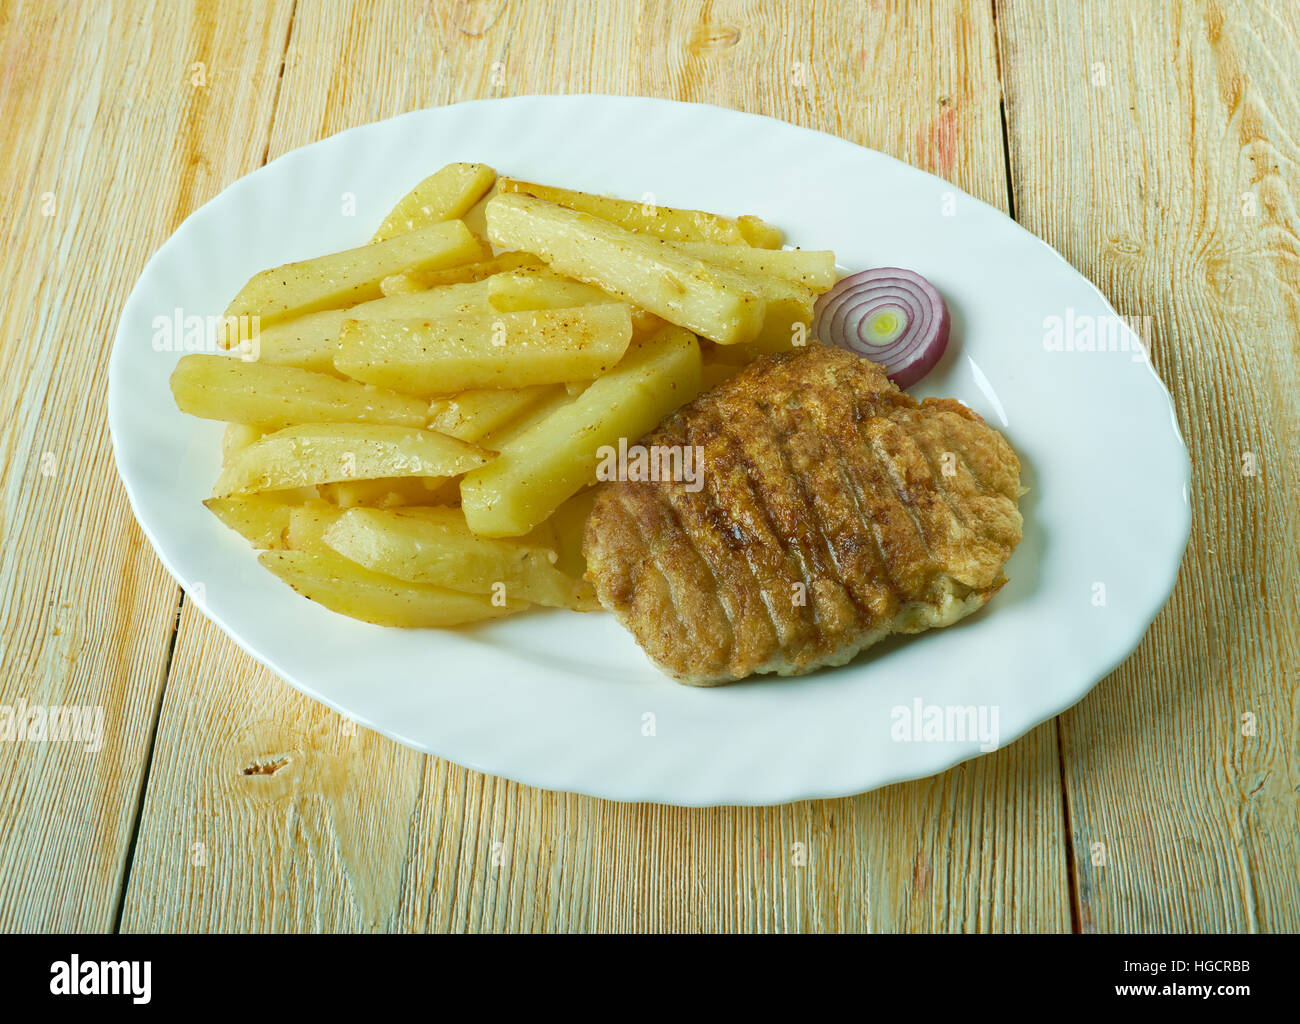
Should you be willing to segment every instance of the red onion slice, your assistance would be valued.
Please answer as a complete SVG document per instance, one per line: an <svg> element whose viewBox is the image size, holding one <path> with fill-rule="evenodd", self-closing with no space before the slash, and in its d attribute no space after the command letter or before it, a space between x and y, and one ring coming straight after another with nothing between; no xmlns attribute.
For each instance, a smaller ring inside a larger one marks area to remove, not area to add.
<svg viewBox="0 0 1300 1024"><path fill-rule="evenodd" d="M883 366L889 378L901 388L908 388L929 372L942 357L948 342L950 322L949 310L937 290L923 277L910 270L890 267L866 270L844 278L817 300L813 333L822 343L842 347Z"/></svg>

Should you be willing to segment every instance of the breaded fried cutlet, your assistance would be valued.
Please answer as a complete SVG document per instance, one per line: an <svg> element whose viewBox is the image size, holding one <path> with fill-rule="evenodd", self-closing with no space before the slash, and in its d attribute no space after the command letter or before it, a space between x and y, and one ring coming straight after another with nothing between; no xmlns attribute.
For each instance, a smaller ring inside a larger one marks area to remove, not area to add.
<svg viewBox="0 0 1300 1024"><path fill-rule="evenodd" d="M685 684L705 686L729 683L759 672L793 676L845 662L886 636L949 625L979 609L1005 582L1003 567L1021 538L1019 461L1006 439L955 399L914 399L891 383L879 366L836 347L812 345L794 352L763 358L668 418L640 443L649 446L698 446L703 486L693 489L684 481L618 481L604 484L585 527L584 551L596 593L663 671Z"/></svg>

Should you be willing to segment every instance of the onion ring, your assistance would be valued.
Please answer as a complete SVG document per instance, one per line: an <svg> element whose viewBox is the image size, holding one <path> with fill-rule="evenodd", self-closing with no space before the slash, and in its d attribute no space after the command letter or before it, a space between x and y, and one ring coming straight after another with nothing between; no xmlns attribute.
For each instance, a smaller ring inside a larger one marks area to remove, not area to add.
<svg viewBox="0 0 1300 1024"><path fill-rule="evenodd" d="M951 317L942 296L924 277L910 270L890 267L862 271L844 278L817 300L813 333L822 343L841 347L881 365L890 379L902 389L915 384L936 365L947 347Z"/></svg>

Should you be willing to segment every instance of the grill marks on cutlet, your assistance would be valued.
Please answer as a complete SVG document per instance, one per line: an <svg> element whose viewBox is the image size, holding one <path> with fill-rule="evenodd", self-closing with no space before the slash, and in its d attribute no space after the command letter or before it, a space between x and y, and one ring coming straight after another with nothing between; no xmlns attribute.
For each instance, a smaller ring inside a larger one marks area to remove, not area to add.
<svg viewBox="0 0 1300 1024"><path fill-rule="evenodd" d="M816 525L816 536L825 551L823 575L809 585L830 606L831 614L823 617L824 628L828 634L855 632L858 628L869 628L883 615L892 614L890 578L880 573L884 568L877 543L863 535L868 503L853 480L840 439L847 424L853 422L853 408L849 396L833 387L832 386L818 392L814 402L796 396L771 410L787 440L788 463L805 506L807 519Z"/></svg>
<svg viewBox="0 0 1300 1024"><path fill-rule="evenodd" d="M971 586L982 588L992 585L1000 575L1000 565L1007 552L1015 547L1021 536L1021 519L1015 506L1019 495L1018 459L1002 437L986 429L981 421L973 420L967 410L950 400L930 400L926 403L946 403L945 411L930 410L925 420L941 438L946 450L956 454L956 473L949 485L967 522L978 522L981 529L969 533L965 567L954 564L953 577ZM982 458L980 452L991 448L997 453Z"/></svg>
<svg viewBox="0 0 1300 1024"><path fill-rule="evenodd" d="M907 592L893 573L876 519L877 496L871 465L860 456L858 430L861 423L874 417L878 396L873 390L860 394L858 389L851 386L847 389L850 399L842 430L835 438L833 448L840 477L857 513L859 535L866 537L861 542L864 556L870 559L870 580L885 591L887 599L883 616L892 616L901 602L907 600Z"/></svg>
<svg viewBox="0 0 1300 1024"><path fill-rule="evenodd" d="M917 551L928 552L927 539L911 505L934 497L899 492L883 460L870 451L856 431L860 418L888 427L888 421L863 415L853 399L858 381L841 382L832 375L805 388L773 388L757 381L755 400L728 402L722 415L712 405L695 410L692 417L702 436L686 437L687 443L706 442L706 495L695 498L675 493L670 500L681 511L704 499L709 507L708 524L723 540L709 549L725 557L730 547L743 552L788 662L797 665L811 663L851 641L860 631L875 629L893 615L902 601L921 598L935 567L927 552L916 567ZM733 668L741 672L753 669L752 658L733 658ZM796 582L804 585L804 604L794 602Z"/></svg>
<svg viewBox="0 0 1300 1024"><path fill-rule="evenodd" d="M845 519L836 523L845 571L846 584L860 608L864 608L864 623L874 624L891 617L904 597L899 585L892 575L872 519L874 503L870 494L863 490L865 477L862 469L847 457L843 446L832 447L832 458L827 460L828 469L832 468ZM860 413L855 403L850 411L849 424L856 424ZM827 483L835 487L834 482L828 477Z"/></svg>
<svg viewBox="0 0 1300 1024"><path fill-rule="evenodd" d="M871 437L872 425L879 417L864 417L858 424L849 464L859 473L860 485L870 510L869 527L877 543L885 569L893 583L900 602L917 600L924 594L935 567L934 559L913 511L897 490L884 461L877 453Z"/></svg>
<svg viewBox="0 0 1300 1024"><path fill-rule="evenodd" d="M996 500L999 492L991 489L976 476L969 452L969 438L958 434L959 427L965 422L965 417L931 412L924 419L919 408L908 412L906 422L910 429L909 436L925 455L933 473L950 505L966 526L979 519L978 513L973 510L973 502L987 499ZM935 460L936 455L940 459L949 454L953 456L953 471L951 475L945 474Z"/></svg>
<svg viewBox="0 0 1300 1024"><path fill-rule="evenodd" d="M760 543L775 570L778 592L772 596L791 640L790 653L795 656L801 648L817 642L819 631L832 627L840 614L835 595L819 584L834 566L802 486L802 477L793 463L790 439L774 416L773 403L762 401L728 409L728 439L733 449L744 452L741 460L753 498L761 510L765 531ZM796 583L803 587L803 603L796 603Z"/></svg>
<svg viewBox="0 0 1300 1024"><path fill-rule="evenodd" d="M889 631L906 602L939 603L941 583L985 587L995 583L1020 534L1018 462L1004 439L963 406L950 400L929 400L919 405L888 382L880 368L844 353L815 346L803 352L763 360L670 418L642 444L698 445L702 450L703 489L689 493L681 482L615 483L597 503L587 530L588 559L603 602L614 608L657 662L688 682L724 681L761 670L806 671ZM945 451L954 454L956 473L947 477L939 466ZM630 532L632 538L608 539L608 529ZM795 603L796 583L805 587L805 604ZM648 597L636 592L643 578Z"/></svg>
<svg viewBox="0 0 1300 1024"><path fill-rule="evenodd" d="M862 409L853 398L858 380L841 381L830 371L827 379L792 388L755 387L761 398L697 407L689 420L676 416L655 433L654 444L700 444L705 452L704 490L693 495L675 484L654 489L671 511L684 544L693 545L732 632L730 670L737 675L749 673L779 646L793 665L810 664L891 618L902 603L924 598L937 567L931 549L946 542L938 517L925 511L935 497L919 480L914 458L910 477L892 464L901 458L896 426L877 412L893 412L892 403L877 400ZM795 583L804 585L804 604L795 603ZM888 437L882 453L879 435Z"/></svg>
<svg viewBox="0 0 1300 1024"><path fill-rule="evenodd" d="M748 486L746 475L732 443L731 426L707 407L700 409L680 443L699 445L705 451L703 489L693 494L678 484L659 489L698 544L701 556L713 573L719 597L727 609L735 636L731 659L732 671L752 671L743 664L745 652L773 650L790 635L789 623L776 621L773 596L765 592L772 586L775 569L767 557L769 547L763 534L762 511ZM679 439L674 433L666 438L671 443Z"/></svg>
<svg viewBox="0 0 1300 1024"><path fill-rule="evenodd" d="M933 421L951 451L958 455L962 466L968 470L975 494L994 495L1001 492L988 478L988 468L981 466L978 449L974 453L968 452L966 444L958 439L958 430L960 425L969 421L968 413L960 404L950 399L927 398L910 413L914 418L926 414L926 422Z"/></svg>
<svg viewBox="0 0 1300 1024"><path fill-rule="evenodd" d="M968 539L973 535L973 529L960 496L949 481L953 480L964 463L960 452L950 448L940 449L937 454L940 461L936 462L936 452L904 430L902 435L907 443L912 446L923 460L939 495L954 515L960 536L963 540ZM953 456L953 473L945 472L943 461L947 455Z"/></svg>
<svg viewBox="0 0 1300 1024"><path fill-rule="evenodd" d="M915 436L915 421L909 417L901 418L895 423L898 427L898 443L909 452L909 457L916 459L923 466L935 495L952 514L948 524L949 544L944 553L946 558L955 547L970 540L974 532L960 496L955 490L951 482L961 457L959 452L944 448L936 450L922 439ZM951 454L953 460L953 473L945 472L944 459Z"/></svg>
<svg viewBox="0 0 1300 1024"><path fill-rule="evenodd" d="M643 551L653 551L654 522L645 522L650 509L637 495L621 492L601 507L601 532L623 546L612 560L620 569L619 577L611 581L609 589L616 600L629 601L638 615L653 615L660 622L682 621L682 617L671 579L663 572L657 559L638 557Z"/></svg>
<svg viewBox="0 0 1300 1024"><path fill-rule="evenodd" d="M890 420L878 417L863 424L863 432L873 454L885 473L890 486L910 515L933 568L947 563L954 546L954 519L951 508L938 493L938 487L918 447L897 424Z"/></svg>
<svg viewBox="0 0 1300 1024"><path fill-rule="evenodd" d="M945 498L961 525L960 540L963 549L969 550L972 546L982 551L988 551L987 542L971 524L980 523L984 532L988 530L987 502L999 500L991 495L986 496L984 487L973 474L968 456L966 439L958 437L949 413L929 413L929 428L921 438L920 411L911 414L910 421L915 424L913 442L925 456ZM945 475L942 466L935 466L935 456L927 442L938 445L937 458L941 460L948 456L952 457L952 472ZM958 572L953 575L961 582L974 586L979 585Z"/></svg>
<svg viewBox="0 0 1300 1024"><path fill-rule="evenodd" d="M780 450L797 494L808 547L815 557L814 572L807 580L809 608L813 609L820 632L820 647L837 646L834 639L853 631L860 620L862 611L845 584L844 554L828 527L827 501L833 494L820 492L814 472L834 457L827 445L826 438L815 427L817 408L797 399L780 405L770 404L765 411L780 442Z"/></svg>
<svg viewBox="0 0 1300 1024"><path fill-rule="evenodd" d="M705 660L713 671L727 668L730 653L741 640L727 586L706 554L707 545L672 499L673 492L685 492L681 484L668 484L661 487L638 486L619 488L619 501L635 502L641 513L637 518L642 525L646 557L642 560L667 579L680 583L680 591L674 597L674 620L661 632L662 648L659 660L670 663L681 658L683 638L689 638L689 656L694 661ZM670 443L681 443L680 439L674 438Z"/></svg>

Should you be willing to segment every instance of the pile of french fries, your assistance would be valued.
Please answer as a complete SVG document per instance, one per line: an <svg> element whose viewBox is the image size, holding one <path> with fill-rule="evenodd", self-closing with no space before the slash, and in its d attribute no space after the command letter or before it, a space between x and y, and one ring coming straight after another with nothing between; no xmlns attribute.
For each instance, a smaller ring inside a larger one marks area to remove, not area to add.
<svg viewBox="0 0 1300 1024"><path fill-rule="evenodd" d="M177 406L185 413L225 422L221 473L206 507L259 550L261 564L302 594L337 612L384 626L451 627L536 607L597 608L581 551L582 530L594 499L599 450L638 439L673 411L761 355L805 344L816 296L836 282L833 252L782 249L781 232L758 219L660 207L498 177L485 165L456 163L425 179L396 205L367 245L260 272L244 286L226 310L221 353L184 355L170 379Z"/></svg>

